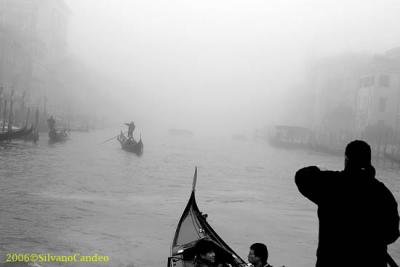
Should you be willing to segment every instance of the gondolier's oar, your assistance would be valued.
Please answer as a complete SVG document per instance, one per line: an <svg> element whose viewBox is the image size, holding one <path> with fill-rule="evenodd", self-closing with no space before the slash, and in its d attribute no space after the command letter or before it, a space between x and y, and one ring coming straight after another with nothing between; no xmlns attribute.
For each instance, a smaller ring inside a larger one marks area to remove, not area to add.
<svg viewBox="0 0 400 267"><path fill-rule="evenodd" d="M118 137L120 134L118 134L118 135L106 140L103 142L102 143L102 144L112 140Z"/></svg>
<svg viewBox="0 0 400 267"><path fill-rule="evenodd" d="M117 135L102 142L102 144L112 140L118 137L119 136L121 135L119 134Z"/></svg>

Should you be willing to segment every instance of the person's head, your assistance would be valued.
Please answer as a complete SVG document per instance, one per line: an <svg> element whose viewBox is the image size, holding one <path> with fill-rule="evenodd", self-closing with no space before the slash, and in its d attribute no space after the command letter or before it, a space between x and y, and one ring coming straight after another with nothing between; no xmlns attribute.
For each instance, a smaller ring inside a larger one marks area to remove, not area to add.
<svg viewBox="0 0 400 267"><path fill-rule="evenodd" d="M345 169L360 169L367 168L371 166L371 149L369 145L364 141L360 140L356 140L351 142L346 146L345 153Z"/></svg>
<svg viewBox="0 0 400 267"><path fill-rule="evenodd" d="M262 243L255 243L250 246L250 250L248 256L248 260L252 265L256 266L261 264L261 266L263 266L267 263L268 257L268 250L266 245Z"/></svg>
<svg viewBox="0 0 400 267"><path fill-rule="evenodd" d="M203 239L202 239L198 241L195 247L196 254L200 259L213 263L215 262L215 256L214 243L211 241Z"/></svg>

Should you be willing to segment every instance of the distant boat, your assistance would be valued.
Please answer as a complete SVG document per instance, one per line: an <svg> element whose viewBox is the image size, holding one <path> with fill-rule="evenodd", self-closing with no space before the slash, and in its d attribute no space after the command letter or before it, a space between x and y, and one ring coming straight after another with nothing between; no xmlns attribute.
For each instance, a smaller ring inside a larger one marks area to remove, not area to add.
<svg viewBox="0 0 400 267"><path fill-rule="evenodd" d="M170 135L181 136L192 136L195 134L192 131L184 129L169 129L169 131L168 131Z"/></svg>
<svg viewBox="0 0 400 267"><path fill-rule="evenodd" d="M140 140L138 142L133 138L128 138L121 132L117 139L120 143L123 150L134 153L138 155L142 155L143 151L143 143L141 137Z"/></svg>
<svg viewBox="0 0 400 267"><path fill-rule="evenodd" d="M52 129L51 131L50 129L48 136L49 134L49 142L51 143L62 142L66 141L69 137L66 129L60 130Z"/></svg>
<svg viewBox="0 0 400 267"><path fill-rule="evenodd" d="M296 149L311 150L320 153L328 154L338 156L342 156L344 152L343 153L343 148L344 144L340 145L336 144L334 145L327 143L317 142L315 137L312 131L306 128L294 126L284 125L275 126L275 130L269 134L268 141L270 145L278 148L291 149Z"/></svg>
<svg viewBox="0 0 400 267"><path fill-rule="evenodd" d="M312 139L312 134L310 130L306 128L294 126L286 125L277 125L273 130L269 132L268 137L268 141L270 145L281 148L290 149L308 149L310 144L310 140Z"/></svg>
<svg viewBox="0 0 400 267"><path fill-rule="evenodd" d="M56 121L53 116L52 114L47 121L47 122L49 130L48 137L49 135L49 143L63 142L67 140L68 138L67 130L66 128L62 129L56 129L55 124L56 126Z"/></svg>

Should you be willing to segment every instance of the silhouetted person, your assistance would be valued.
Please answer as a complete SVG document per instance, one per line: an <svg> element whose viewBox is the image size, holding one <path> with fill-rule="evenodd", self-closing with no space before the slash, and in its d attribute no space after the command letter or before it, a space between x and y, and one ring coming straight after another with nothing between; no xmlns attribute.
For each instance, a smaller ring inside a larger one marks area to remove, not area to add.
<svg viewBox="0 0 400 267"><path fill-rule="evenodd" d="M388 259L387 245L393 243L399 236L399 218L396 201L391 193L384 184L375 178L375 170L371 163L371 147L364 141L357 140L348 144L345 151L345 166L343 171L321 171L317 166L312 166L301 169L295 174L295 181L300 192L318 206L319 230L319 242L317 252L317 267L336 266L357 266L386 267Z"/></svg>
<svg viewBox="0 0 400 267"><path fill-rule="evenodd" d="M133 121L129 122L131 123L126 123L124 124L128 126L128 138L133 138L133 132L135 128L135 125Z"/></svg>
<svg viewBox="0 0 400 267"><path fill-rule="evenodd" d="M51 131L55 130L55 123L56 123L54 118L53 117L52 115L47 121L48 125L48 126L50 130Z"/></svg>

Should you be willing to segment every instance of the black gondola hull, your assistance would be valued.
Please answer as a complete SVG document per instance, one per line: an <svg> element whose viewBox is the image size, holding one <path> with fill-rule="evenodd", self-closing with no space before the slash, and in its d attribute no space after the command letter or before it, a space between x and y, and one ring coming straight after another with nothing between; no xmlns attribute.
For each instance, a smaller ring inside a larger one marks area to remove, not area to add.
<svg viewBox="0 0 400 267"><path fill-rule="evenodd" d="M9 132L0 133L0 141L3 141L15 139L21 139L28 135L32 133L33 129L33 127L29 128L29 130L26 126L22 128L21 129Z"/></svg>
<svg viewBox="0 0 400 267"><path fill-rule="evenodd" d="M123 134L121 133L117 138L118 141L120 142L121 146L122 149L128 152L134 153L138 155L142 155L143 153L143 143L141 139L137 143L134 138L129 139Z"/></svg>
<svg viewBox="0 0 400 267"><path fill-rule="evenodd" d="M216 262L225 265L223 266L242 267L247 266L247 263L238 256L218 235L208 223L206 220L207 215L204 215L198 208L195 197L195 187L197 176L197 167L196 169L194 179L192 192L188 202L178 224L171 247L171 255L168 259L168 267L189 267L193 266L195 255L194 249L197 242L202 239L210 240L214 244L213 248L216 254Z"/></svg>

